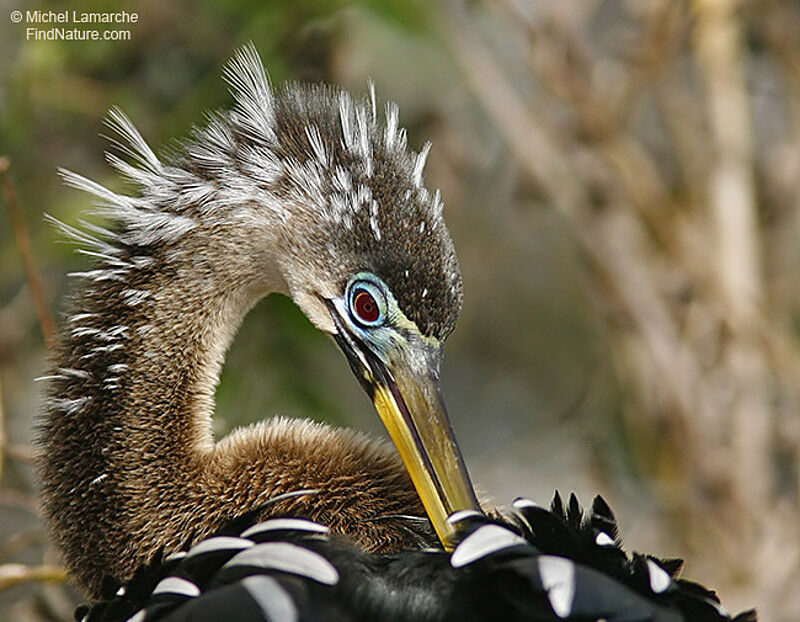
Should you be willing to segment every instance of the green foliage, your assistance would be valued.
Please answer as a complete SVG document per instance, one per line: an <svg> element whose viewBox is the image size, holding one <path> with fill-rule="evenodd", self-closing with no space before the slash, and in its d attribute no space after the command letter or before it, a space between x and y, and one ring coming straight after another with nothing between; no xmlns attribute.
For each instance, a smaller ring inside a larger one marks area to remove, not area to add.
<svg viewBox="0 0 800 622"><path fill-rule="evenodd" d="M249 315L239 332L222 374L217 396L217 416L225 425L219 432L274 414L309 417L316 420L343 425L347 422L336 399L325 390L324 372L319 360L320 351L333 346L305 317L289 299L274 294L262 302Z"/></svg>

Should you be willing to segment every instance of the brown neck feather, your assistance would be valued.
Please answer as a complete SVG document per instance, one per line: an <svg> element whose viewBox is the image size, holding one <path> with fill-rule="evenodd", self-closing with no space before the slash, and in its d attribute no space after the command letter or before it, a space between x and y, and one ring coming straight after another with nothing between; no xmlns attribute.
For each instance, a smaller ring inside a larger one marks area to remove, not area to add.
<svg viewBox="0 0 800 622"><path fill-rule="evenodd" d="M239 430L215 444L211 431L215 389L224 355L244 315L261 296L282 287L279 279L269 279L269 268L233 252L231 236L218 236L223 242L208 244L209 234L198 229L185 236L183 248L145 257L128 250L118 258L118 272L113 274L114 263L84 276L90 283L75 299L74 312L63 329L39 437L42 455L39 467L44 511L54 537L77 584L96 597L105 574L123 581L161 549L169 552L214 532L233 518L252 511L262 516L290 513L322 521L368 550L390 551L419 544L419 536L391 522L363 520L390 514L424 514L400 460L391 448L353 433L300 421L274 420ZM305 489L320 491L264 506L279 494Z"/></svg>

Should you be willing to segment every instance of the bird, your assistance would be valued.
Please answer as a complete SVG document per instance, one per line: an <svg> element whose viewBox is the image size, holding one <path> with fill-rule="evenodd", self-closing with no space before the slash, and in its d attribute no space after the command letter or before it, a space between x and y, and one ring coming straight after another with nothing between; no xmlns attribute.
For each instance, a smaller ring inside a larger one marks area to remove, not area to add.
<svg viewBox="0 0 800 622"><path fill-rule="evenodd" d="M373 84L358 98L336 86L289 83L273 90L254 44L247 44L234 53L223 72L234 102L229 109L212 113L166 153L157 156L121 109L112 108L105 123L114 136L106 159L133 191L117 192L74 172L59 170L65 184L94 196L93 214L111 223L105 227L82 219L76 227L50 218L93 262L91 269L70 275L79 280L56 345L37 434L37 470L43 514L71 578L89 601L75 612L77 620L388 620L756 620L752 610L731 618L713 592L676 576L681 562L624 552L612 511L600 496L586 512L573 495L565 505L558 494L548 509L521 498L507 508L487 508L476 495L444 403L440 383L443 344L455 326L464 299L459 263L444 220L441 193L428 191L422 176L431 144L411 150L394 102L379 110ZM374 405L392 445L349 430L297 419L274 418L235 430L218 441L213 434L214 394L225 354L244 316L257 301L272 293L288 295L316 328L331 336Z"/></svg>

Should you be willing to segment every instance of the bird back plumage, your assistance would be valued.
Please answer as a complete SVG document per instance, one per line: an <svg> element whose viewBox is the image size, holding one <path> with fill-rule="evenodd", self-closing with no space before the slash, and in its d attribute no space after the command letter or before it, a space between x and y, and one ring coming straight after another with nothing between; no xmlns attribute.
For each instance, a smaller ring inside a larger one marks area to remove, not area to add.
<svg viewBox="0 0 800 622"><path fill-rule="evenodd" d="M136 622L226 619L231 622L306 621L360 622L373 620L431 622L583 620L675 622L756 622L753 610L730 617L713 591L677 576L682 562L623 551L614 515L600 496L585 513L572 494L566 507L557 492L549 510L526 499L516 500L506 518L491 518L472 512L450 518L460 527L460 542L452 554L433 549L388 555L368 554L328 534L325 527L300 518L277 518L208 539L183 552L141 568L132 582L120 587L110 580L105 587L107 601L79 611L76 617L90 622L132 619Z"/></svg>

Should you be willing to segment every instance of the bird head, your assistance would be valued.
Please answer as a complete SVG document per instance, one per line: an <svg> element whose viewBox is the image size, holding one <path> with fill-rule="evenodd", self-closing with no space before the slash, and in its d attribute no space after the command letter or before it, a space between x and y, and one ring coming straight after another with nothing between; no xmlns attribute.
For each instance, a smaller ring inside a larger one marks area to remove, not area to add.
<svg viewBox="0 0 800 622"><path fill-rule="evenodd" d="M220 292L223 298L237 298L235 292L247 291L248 305L270 290L287 293L316 326L333 337L371 398L398 451L444 546L449 548L454 534L446 519L454 511L479 508L444 406L439 379L442 345L454 326L462 303L462 284L455 252L443 219L440 196L425 189L422 174L429 146L416 153L408 148L404 129L398 128L398 109L391 103L379 114L373 87L360 100L335 87L288 84L273 93L254 46L241 48L224 70L234 98L234 109L212 115L205 126L197 129L167 166L160 162L126 118L116 110L108 123L121 137L134 166L111 154L110 163L142 188L140 198L117 195L83 177L64 171L66 182L97 195L103 201L98 211L120 223L116 240L135 250L154 246L152 252L167 259L171 270L197 277L188 288Z"/></svg>
<svg viewBox="0 0 800 622"><path fill-rule="evenodd" d="M462 282L454 248L443 219L439 192L430 193L423 184L422 173L429 144L416 154L407 147L404 129L399 128L397 107L390 104L379 114L373 89L359 101L337 88L289 85L269 99L271 112L269 144L263 146L276 166L272 201L282 209L275 259L287 292L315 325L332 336L345 355L355 375L370 396L407 469L443 545L449 549L454 535L446 517L458 510L479 508L442 399L439 376L443 343L453 328L462 304ZM248 103L254 87L240 76L254 73L255 59L244 57L230 73L239 108L233 111L243 134L247 132Z"/></svg>

